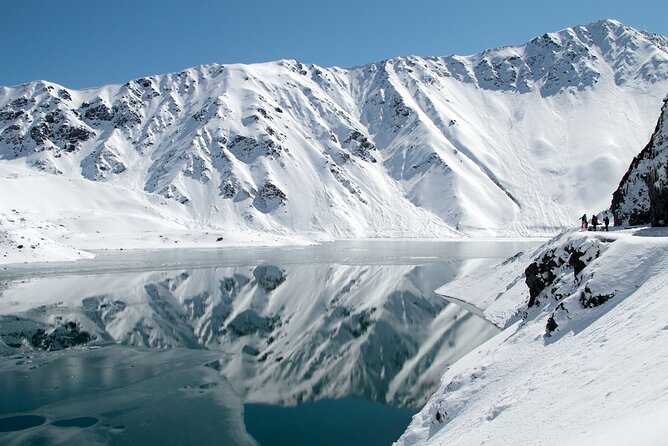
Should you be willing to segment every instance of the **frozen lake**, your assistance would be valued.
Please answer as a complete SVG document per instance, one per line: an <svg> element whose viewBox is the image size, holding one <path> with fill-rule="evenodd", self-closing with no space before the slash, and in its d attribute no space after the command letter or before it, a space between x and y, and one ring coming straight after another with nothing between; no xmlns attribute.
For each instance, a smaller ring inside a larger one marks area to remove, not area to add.
<svg viewBox="0 0 668 446"><path fill-rule="evenodd" d="M388 445L400 435L419 408L436 388L445 367L495 334L496 328L434 294L432 290L460 275L497 262L537 243L530 241L461 242L377 240L336 242L304 247L205 250L100 252L92 261L14 266L0 272L0 441L4 444L80 442L108 444L261 444L265 445L334 444Z"/></svg>

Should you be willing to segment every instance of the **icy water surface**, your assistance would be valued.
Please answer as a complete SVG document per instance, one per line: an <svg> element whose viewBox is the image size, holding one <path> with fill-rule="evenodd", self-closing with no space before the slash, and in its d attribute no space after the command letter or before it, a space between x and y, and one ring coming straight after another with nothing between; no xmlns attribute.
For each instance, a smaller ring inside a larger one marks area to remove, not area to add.
<svg viewBox="0 0 668 446"><path fill-rule="evenodd" d="M391 445L435 388L448 365L495 334L496 328L433 293L434 289L457 276L494 263L534 244L530 242L424 242L350 241L308 247L170 251L102 252L93 261L12 267L0 273L0 444L136 444Z"/></svg>

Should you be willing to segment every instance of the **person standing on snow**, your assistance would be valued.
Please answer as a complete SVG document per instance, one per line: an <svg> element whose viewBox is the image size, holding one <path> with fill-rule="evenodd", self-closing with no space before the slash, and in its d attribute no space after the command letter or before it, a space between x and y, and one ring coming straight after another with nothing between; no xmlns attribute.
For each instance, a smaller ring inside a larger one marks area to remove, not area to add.
<svg viewBox="0 0 668 446"><path fill-rule="evenodd" d="M591 222L593 227L593 231L596 231L596 228L598 224L597 216L596 215L592 215L592 217Z"/></svg>
<svg viewBox="0 0 668 446"><path fill-rule="evenodd" d="M583 216L581 218L581 229L585 229L586 230L588 226L587 217L586 213L585 215L584 213Z"/></svg>
<svg viewBox="0 0 668 446"><path fill-rule="evenodd" d="M603 220L605 228L603 229L606 231L608 231L609 222L609 218L607 214L606 214Z"/></svg>

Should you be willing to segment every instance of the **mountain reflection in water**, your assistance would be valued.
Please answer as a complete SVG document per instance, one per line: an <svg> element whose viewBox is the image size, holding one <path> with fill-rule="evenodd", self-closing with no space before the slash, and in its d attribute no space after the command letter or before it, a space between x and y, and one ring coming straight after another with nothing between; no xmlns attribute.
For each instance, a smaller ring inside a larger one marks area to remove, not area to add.
<svg viewBox="0 0 668 446"><path fill-rule="evenodd" d="M206 353L206 357L194 361L195 367L206 366L206 374L215 373L224 384L218 389L230 389L246 405L292 406L311 401L353 398L367 400L394 407L419 408L437 387L441 376L448 365L495 334L497 329L432 292L461 273L498 261L494 259L439 258L425 263L423 256L407 256L404 262L372 264L324 262L270 262L259 260L246 266L197 265L193 268L103 271L53 274L3 281L0 290L0 352L19 359L31 345L54 350L92 339L92 345L121 344L116 349L133 347L132 355L140 354L135 347L161 348ZM3 404L0 415L34 410L46 402L36 397L31 405ZM7 365L2 374L18 372ZM517 252L509 246L507 255Z"/></svg>

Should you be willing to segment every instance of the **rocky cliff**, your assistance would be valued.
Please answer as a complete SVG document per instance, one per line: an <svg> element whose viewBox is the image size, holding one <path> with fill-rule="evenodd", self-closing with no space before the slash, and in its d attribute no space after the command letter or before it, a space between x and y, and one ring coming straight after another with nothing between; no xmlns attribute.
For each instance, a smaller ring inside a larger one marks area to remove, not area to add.
<svg viewBox="0 0 668 446"><path fill-rule="evenodd" d="M654 226L666 226L668 222L668 98L666 98L655 130L649 142L645 147L633 160L628 170L620 182L618 189L614 192L611 207L615 221L615 225L633 225L650 224Z"/></svg>

